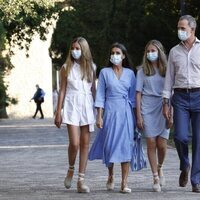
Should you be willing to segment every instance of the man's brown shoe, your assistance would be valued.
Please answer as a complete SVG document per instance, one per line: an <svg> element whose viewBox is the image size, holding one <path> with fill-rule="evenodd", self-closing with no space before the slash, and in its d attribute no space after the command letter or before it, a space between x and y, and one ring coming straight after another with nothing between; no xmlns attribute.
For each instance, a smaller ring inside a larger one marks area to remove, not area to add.
<svg viewBox="0 0 200 200"><path fill-rule="evenodd" d="M192 192L199 193L200 193L200 185L199 184L195 184L197 185L192 186Z"/></svg>
<svg viewBox="0 0 200 200"><path fill-rule="evenodd" d="M189 165L186 169L182 170L182 171L179 178L179 186L181 187L185 187L187 184L188 180L188 176L190 168L190 167Z"/></svg>

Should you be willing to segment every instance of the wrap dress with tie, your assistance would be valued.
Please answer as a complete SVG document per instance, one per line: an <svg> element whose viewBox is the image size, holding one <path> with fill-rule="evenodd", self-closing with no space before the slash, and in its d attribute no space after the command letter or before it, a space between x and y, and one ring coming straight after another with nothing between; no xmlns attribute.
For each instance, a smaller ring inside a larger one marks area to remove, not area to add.
<svg viewBox="0 0 200 200"><path fill-rule="evenodd" d="M102 159L103 163L108 167L113 163L131 162L132 157L133 155L134 133L135 117L134 119L133 109L135 106L135 91L136 83L135 76L133 71L127 68L123 68L120 78L118 78L111 67L107 68L103 68L100 73L97 88L95 103L95 108L103 108L103 128L98 130L95 140L90 150L89 155L89 160Z"/></svg>

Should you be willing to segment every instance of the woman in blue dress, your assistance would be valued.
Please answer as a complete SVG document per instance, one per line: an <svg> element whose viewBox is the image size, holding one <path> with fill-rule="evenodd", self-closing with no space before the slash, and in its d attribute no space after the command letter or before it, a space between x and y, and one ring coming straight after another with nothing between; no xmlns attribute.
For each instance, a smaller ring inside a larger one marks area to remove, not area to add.
<svg viewBox="0 0 200 200"><path fill-rule="evenodd" d="M130 66L131 66L128 56L126 48L122 44L118 43L114 43L111 47L110 54L110 59L108 67L102 69L100 72L97 88L96 98L95 102L95 106L97 109L97 115L96 124L99 129L98 133L89 153L89 160L102 159L104 164L108 167L108 180L106 185L108 190L114 190L114 177L113 171L114 163L121 163L122 176L121 185L121 193L130 193L131 189L127 187L127 182L129 167L132 157L133 152L134 124L134 119L133 108L135 108L135 91L136 81L134 73Z"/></svg>
<svg viewBox="0 0 200 200"><path fill-rule="evenodd" d="M162 168L166 154L167 144L167 140L169 136L169 129L168 129L171 125L172 121L166 122L166 121L162 113L162 93L164 86L164 79L166 71L167 63L167 59L162 45L159 41L155 40L150 40L147 44L145 48L142 66L138 71L137 75L136 94L136 98L137 124L138 128L143 130L146 138L147 146L147 151L148 157L153 175L153 191L157 192L161 191L161 186L165 185L165 178L163 173Z"/></svg>

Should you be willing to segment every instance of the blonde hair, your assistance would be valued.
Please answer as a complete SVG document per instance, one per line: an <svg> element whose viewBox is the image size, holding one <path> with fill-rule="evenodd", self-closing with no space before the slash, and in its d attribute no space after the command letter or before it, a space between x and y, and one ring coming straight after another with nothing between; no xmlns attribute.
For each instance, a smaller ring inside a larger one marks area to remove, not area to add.
<svg viewBox="0 0 200 200"><path fill-rule="evenodd" d="M145 75L150 76L155 74L155 70L151 63L147 58L147 47L148 49L149 45L152 45L156 47L158 51L158 58L157 62L158 64L159 74L163 77L165 77L167 65L167 58L164 49L163 45L157 40L150 40L145 47L145 49L143 59L142 67Z"/></svg>
<svg viewBox="0 0 200 200"><path fill-rule="evenodd" d="M76 37L72 42L70 46L69 52L67 58L65 62L66 68L65 67L66 76L68 76L70 72L73 65L75 59L72 57L71 53L72 45L77 42L80 45L81 49L80 66L82 76L82 80L84 79L88 81L88 82L92 82L93 80L94 74L93 61L91 53L88 42L87 42L85 38L81 37Z"/></svg>

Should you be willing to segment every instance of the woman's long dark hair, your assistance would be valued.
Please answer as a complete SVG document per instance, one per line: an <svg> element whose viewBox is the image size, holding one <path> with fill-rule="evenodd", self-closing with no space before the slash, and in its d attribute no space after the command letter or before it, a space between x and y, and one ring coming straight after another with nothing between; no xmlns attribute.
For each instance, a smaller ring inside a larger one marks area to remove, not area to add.
<svg viewBox="0 0 200 200"><path fill-rule="evenodd" d="M128 68L132 70L133 70L133 65L131 60L129 56L126 48L123 44L116 42L112 44L110 49L109 56L109 60L107 66L108 67L114 66L113 65L113 64L110 60L110 58L111 52L113 48L117 48L121 49L122 53L126 56L125 57L122 62L122 66L126 68Z"/></svg>

